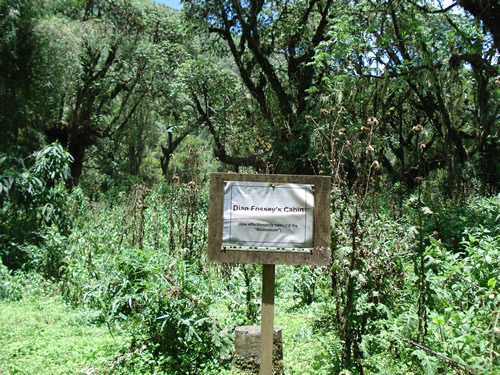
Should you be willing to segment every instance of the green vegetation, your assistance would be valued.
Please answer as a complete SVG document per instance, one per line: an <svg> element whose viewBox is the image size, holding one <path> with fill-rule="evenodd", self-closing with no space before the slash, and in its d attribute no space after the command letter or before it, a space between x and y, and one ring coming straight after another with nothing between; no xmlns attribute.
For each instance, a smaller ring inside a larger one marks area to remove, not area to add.
<svg viewBox="0 0 500 375"><path fill-rule="evenodd" d="M52 345L47 359L36 349L17 358L9 357L7 362L19 367L30 361L34 373L53 356L65 356L60 366L110 368L119 373L215 373L230 368L233 329L238 325L258 323L261 267L211 265L206 262L206 198L204 192L187 185L163 185L151 190L136 185L130 194L119 193L99 202L89 202L77 188L71 195L75 220L72 234L59 237L60 280L55 284L47 284L38 273L12 273L2 266L2 329L17 328L5 336L4 355L12 355L12 345L20 347L16 335L26 331L27 346ZM364 213L363 238L353 266L351 245L340 245L334 253L332 267L279 266L277 272L276 289L277 299L276 324L283 328L286 371L291 374L339 373L343 369L356 373L362 368L365 373L436 373L444 369L466 370L472 373L494 374L498 365L498 334L500 295L498 287L500 256L500 197L467 200L468 219L462 215L462 240L459 249L447 249L438 238L431 225L427 228L424 250L424 287L420 285L418 231L412 224L418 220L418 210L412 209L414 201L411 197L405 206L406 218L396 220L377 214ZM334 220L336 236L353 235L339 222ZM22 297L24 290L33 292L47 290L60 296L35 295ZM75 349L68 357L57 350L71 343ZM56 322L49 330L40 327L40 319ZM347 335L351 335L349 362L346 354ZM347 315L348 292L354 303ZM78 341L82 331L94 335ZM71 367L50 367L63 373ZM62 304L63 300L74 306L71 310ZM99 350L101 343L112 346ZM33 322L23 326L19 320ZM7 367L5 371L15 371L16 367ZM424 340L418 341L419 329ZM426 206L422 211L431 216Z"/></svg>
<svg viewBox="0 0 500 375"><path fill-rule="evenodd" d="M0 303L0 373L201 374L239 374L232 366L234 327L260 323L261 265L210 264L206 261L210 172L319 174L331 177L331 261L328 267L277 266L275 323L283 328L285 374L498 374L500 363L500 170L499 158L500 73L498 63L499 34L491 15L498 15L498 5L490 1L461 1L444 10L434 1L385 1L277 0L243 2L238 0L185 1L182 13L147 0L25 0L0 0Z"/></svg>
<svg viewBox="0 0 500 375"><path fill-rule="evenodd" d="M124 335L115 331L112 336L106 326L96 322L96 314L92 311L81 309L72 309L63 300L58 292L57 285L45 280L37 274L25 274L17 273L13 276L4 266L0 264L0 316L0 373L5 374L40 374L44 373L61 374L95 371L108 371L115 361L118 354L125 346L127 341Z"/></svg>
<svg viewBox="0 0 500 375"><path fill-rule="evenodd" d="M76 373L80 371L99 370L107 370L112 364L117 354L123 347L124 340L119 336L112 337L105 326L98 326L89 321L91 317L82 312L70 310L60 298L41 296L26 298L19 302L0 302L0 311L2 318L0 322L1 345L0 354L0 371L4 374L40 374L44 373L61 374Z"/></svg>

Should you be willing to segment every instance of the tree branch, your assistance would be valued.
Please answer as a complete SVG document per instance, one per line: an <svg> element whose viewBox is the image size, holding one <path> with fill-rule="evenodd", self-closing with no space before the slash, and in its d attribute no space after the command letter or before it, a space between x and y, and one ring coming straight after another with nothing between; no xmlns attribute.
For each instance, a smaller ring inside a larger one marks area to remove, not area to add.
<svg viewBox="0 0 500 375"><path fill-rule="evenodd" d="M458 366L463 370L469 374L474 375L475 375L475 373L469 370L466 365L459 362L450 358L431 349L414 341L410 339L405 338L397 334L395 336L407 343L425 351L450 362L456 366Z"/></svg>
<svg viewBox="0 0 500 375"><path fill-rule="evenodd" d="M195 103L198 111L213 137L215 143L214 154L220 161L224 163L229 165L240 166L251 166L257 169L257 170L261 170L265 168L265 165L263 161L254 156L241 157L237 156L228 155L224 145L223 144L208 113L204 110L197 96L192 92L192 96Z"/></svg>
<svg viewBox="0 0 500 375"><path fill-rule="evenodd" d="M459 4L455 2L445 8L443 8L436 10L432 10L428 9L424 4L423 6L418 4L414 1L410 0L407 0L408 2L423 12L427 14L435 14L446 13L448 12Z"/></svg>

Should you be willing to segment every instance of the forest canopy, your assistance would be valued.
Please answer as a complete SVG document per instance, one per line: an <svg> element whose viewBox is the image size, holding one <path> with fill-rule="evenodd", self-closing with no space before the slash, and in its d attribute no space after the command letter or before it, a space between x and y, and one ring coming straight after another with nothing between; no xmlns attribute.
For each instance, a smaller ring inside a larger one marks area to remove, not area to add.
<svg viewBox="0 0 500 375"><path fill-rule="evenodd" d="M208 153L228 168L283 173L329 173L329 154L348 140L364 138L371 117L378 124L369 135L374 143L372 157L380 164L379 174L412 190L416 174L441 180L449 195L466 181L474 181L485 191L498 191L498 59L495 27L467 1L442 8L438 2L308 1L188 1L181 13L150 1L60 1L50 5L36 0L19 2L2 0L1 87L2 152L24 158L52 141L59 141L72 157L70 187L78 185L85 171L109 184L126 175L167 181L175 175L170 160L188 134L203 139ZM344 173L354 179L365 154L349 155ZM331 136L334 122L343 133L333 148ZM499 12L493 1L490 14Z"/></svg>

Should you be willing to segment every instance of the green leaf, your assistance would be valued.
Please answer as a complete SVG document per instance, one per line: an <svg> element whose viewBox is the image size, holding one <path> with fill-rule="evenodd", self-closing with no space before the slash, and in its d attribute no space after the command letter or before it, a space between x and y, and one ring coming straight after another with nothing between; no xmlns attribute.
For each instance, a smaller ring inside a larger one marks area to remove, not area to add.
<svg viewBox="0 0 500 375"><path fill-rule="evenodd" d="M414 351L413 350L412 354L417 356L426 375L433 375L437 373L437 369L438 365L437 360L426 353L425 351L419 349Z"/></svg>
<svg viewBox="0 0 500 375"><path fill-rule="evenodd" d="M495 288L497 281L495 278L490 278L487 283L488 287L493 289L494 288Z"/></svg>

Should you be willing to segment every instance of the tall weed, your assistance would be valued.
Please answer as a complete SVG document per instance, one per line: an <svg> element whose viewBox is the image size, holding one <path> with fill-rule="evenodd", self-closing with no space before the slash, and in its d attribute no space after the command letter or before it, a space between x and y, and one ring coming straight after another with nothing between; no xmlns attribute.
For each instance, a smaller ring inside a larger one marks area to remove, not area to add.
<svg viewBox="0 0 500 375"><path fill-rule="evenodd" d="M75 305L80 304L99 312L100 319L106 322L110 328L124 330L131 335L132 340L127 359L116 364L114 370L119 372L128 371L131 367L149 372L160 371L183 374L198 373L204 367L205 374L224 365L230 357L231 340L229 335L210 311L219 294L213 290L213 282L217 283L216 269L207 267L204 248L206 234L206 206L203 202L204 194L191 185L163 186L150 190L138 185L128 194L124 192L120 196L120 202L97 202L87 205L81 219L77 224L80 228L68 238L67 266L63 286L65 297Z"/></svg>
<svg viewBox="0 0 500 375"><path fill-rule="evenodd" d="M467 211L472 213L462 220L463 229L461 235L463 239L458 250L452 244L449 249L445 244L450 242L444 241L431 235L427 237L424 256L426 275L430 292L427 304L428 316L426 323L427 331L423 341L419 342L413 340L417 331L416 323L418 319L414 306L415 293L411 291L411 283L405 286L409 300L398 302L404 309L402 314L393 320L394 333L399 340L397 347L407 360L420 368L422 372L431 374L440 373L451 370L477 374L495 374L500 365L499 344L500 291L497 284L500 274L500 223L499 219L500 203L498 198L471 198L467 202ZM410 281L417 276L409 274Z"/></svg>

